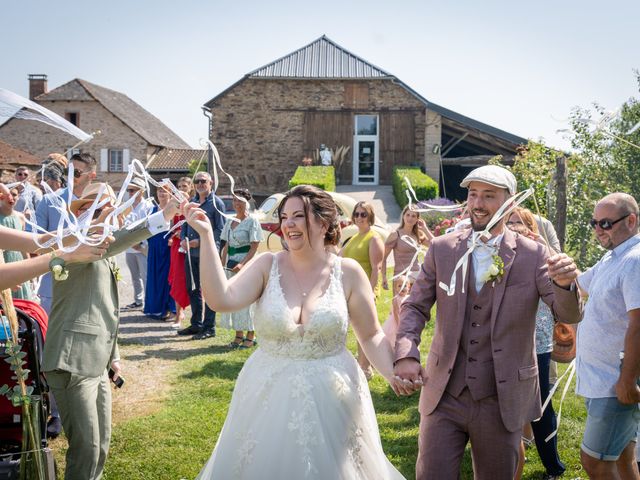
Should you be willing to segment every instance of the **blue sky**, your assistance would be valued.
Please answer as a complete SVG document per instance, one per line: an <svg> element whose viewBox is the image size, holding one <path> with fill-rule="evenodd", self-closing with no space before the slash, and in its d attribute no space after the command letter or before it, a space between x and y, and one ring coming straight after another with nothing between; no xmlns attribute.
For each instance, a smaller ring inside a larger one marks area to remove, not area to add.
<svg viewBox="0 0 640 480"><path fill-rule="evenodd" d="M216 1L118 0L99 2L24 0L3 2L0 33L0 87L28 96L28 73L48 74L50 90L76 77L123 92L155 115L195 148L208 129L200 106L251 71L325 35L347 49L401 79L427 99L462 114L523 137L544 139L551 145L566 148L567 144L555 130L566 128L566 120L573 106L588 106L595 101L612 110L639 92L633 70L640 67L637 45L640 20L640 2L635 0L602 2L565 0L528 2L508 1L339 1L299 2L289 1Z"/></svg>

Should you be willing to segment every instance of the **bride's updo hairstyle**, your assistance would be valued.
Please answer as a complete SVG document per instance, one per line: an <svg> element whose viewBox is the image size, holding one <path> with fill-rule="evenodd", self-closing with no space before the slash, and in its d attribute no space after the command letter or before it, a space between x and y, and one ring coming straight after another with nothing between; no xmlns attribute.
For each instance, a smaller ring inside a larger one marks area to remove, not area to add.
<svg viewBox="0 0 640 480"><path fill-rule="evenodd" d="M332 197L325 191L317 187L310 185L300 185L293 188L287 192L278 207L278 218L281 218L282 211L288 199L295 197L300 198L304 205L305 213L305 220L307 231L309 231L309 215L314 215L327 229L324 239L324 245L338 245L341 233L338 217L338 209Z"/></svg>

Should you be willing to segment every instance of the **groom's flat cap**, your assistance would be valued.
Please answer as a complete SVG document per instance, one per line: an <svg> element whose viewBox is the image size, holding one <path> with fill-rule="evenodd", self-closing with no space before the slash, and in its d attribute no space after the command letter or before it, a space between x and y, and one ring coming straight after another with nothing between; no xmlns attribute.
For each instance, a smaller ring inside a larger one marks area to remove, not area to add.
<svg viewBox="0 0 640 480"><path fill-rule="evenodd" d="M517 190L517 182L515 177L508 169L495 165L486 165L472 170L463 180L460 185L461 187L466 188L474 181L486 183L494 186L508 190L511 195L515 194Z"/></svg>

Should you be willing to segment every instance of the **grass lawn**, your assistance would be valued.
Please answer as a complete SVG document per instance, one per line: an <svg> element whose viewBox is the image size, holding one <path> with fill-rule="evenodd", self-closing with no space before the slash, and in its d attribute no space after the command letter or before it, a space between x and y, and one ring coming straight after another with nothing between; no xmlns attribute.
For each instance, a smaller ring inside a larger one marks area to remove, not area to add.
<svg viewBox="0 0 640 480"><path fill-rule="evenodd" d="M114 426L111 448L104 477L107 480L193 479L209 457L224 422L237 374L251 351L228 351L223 345L232 340L233 333L220 331L221 335L210 343L211 347L200 353L179 361L170 371L169 377L172 387L166 401L152 414L131 419ZM377 414L384 450L394 465L409 479L414 478L419 417L418 410L418 394L408 398L397 398L378 374L370 384L372 395ZM563 408L559 442L560 456L567 466L566 479L587 478L579 463L579 446L586 414L582 400L576 397L572 388L567 395ZM524 479L540 479L544 472L534 447L528 451ZM383 321L387 318L390 305L390 293L385 291L378 305L379 318ZM472 479L470 455L468 448L464 460L462 479ZM433 326L429 325L425 331L421 348L424 356L430 343ZM349 348L355 352L355 337L349 333ZM128 347L124 344L120 351L125 358Z"/></svg>

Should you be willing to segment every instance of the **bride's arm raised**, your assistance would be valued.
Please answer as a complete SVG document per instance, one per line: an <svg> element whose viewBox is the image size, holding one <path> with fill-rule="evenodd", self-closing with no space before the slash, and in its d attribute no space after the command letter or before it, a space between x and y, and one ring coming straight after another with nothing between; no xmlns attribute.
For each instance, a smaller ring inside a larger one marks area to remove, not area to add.
<svg viewBox="0 0 640 480"><path fill-rule="evenodd" d="M376 369L390 384L394 391L398 393L395 383L393 368L394 355L391 344L385 335L378 321L374 298L369 280L361 266L352 259L342 258L343 281L350 320L357 338L367 357Z"/></svg>
<svg viewBox="0 0 640 480"><path fill-rule="evenodd" d="M211 225L204 211L195 204L187 204L184 208L185 219L193 229L197 231L200 237L200 278L202 293L207 305L213 310L219 312L233 312L244 308L255 302L261 295L267 280L273 254L267 253L255 257L231 279L227 280L215 243Z"/></svg>

